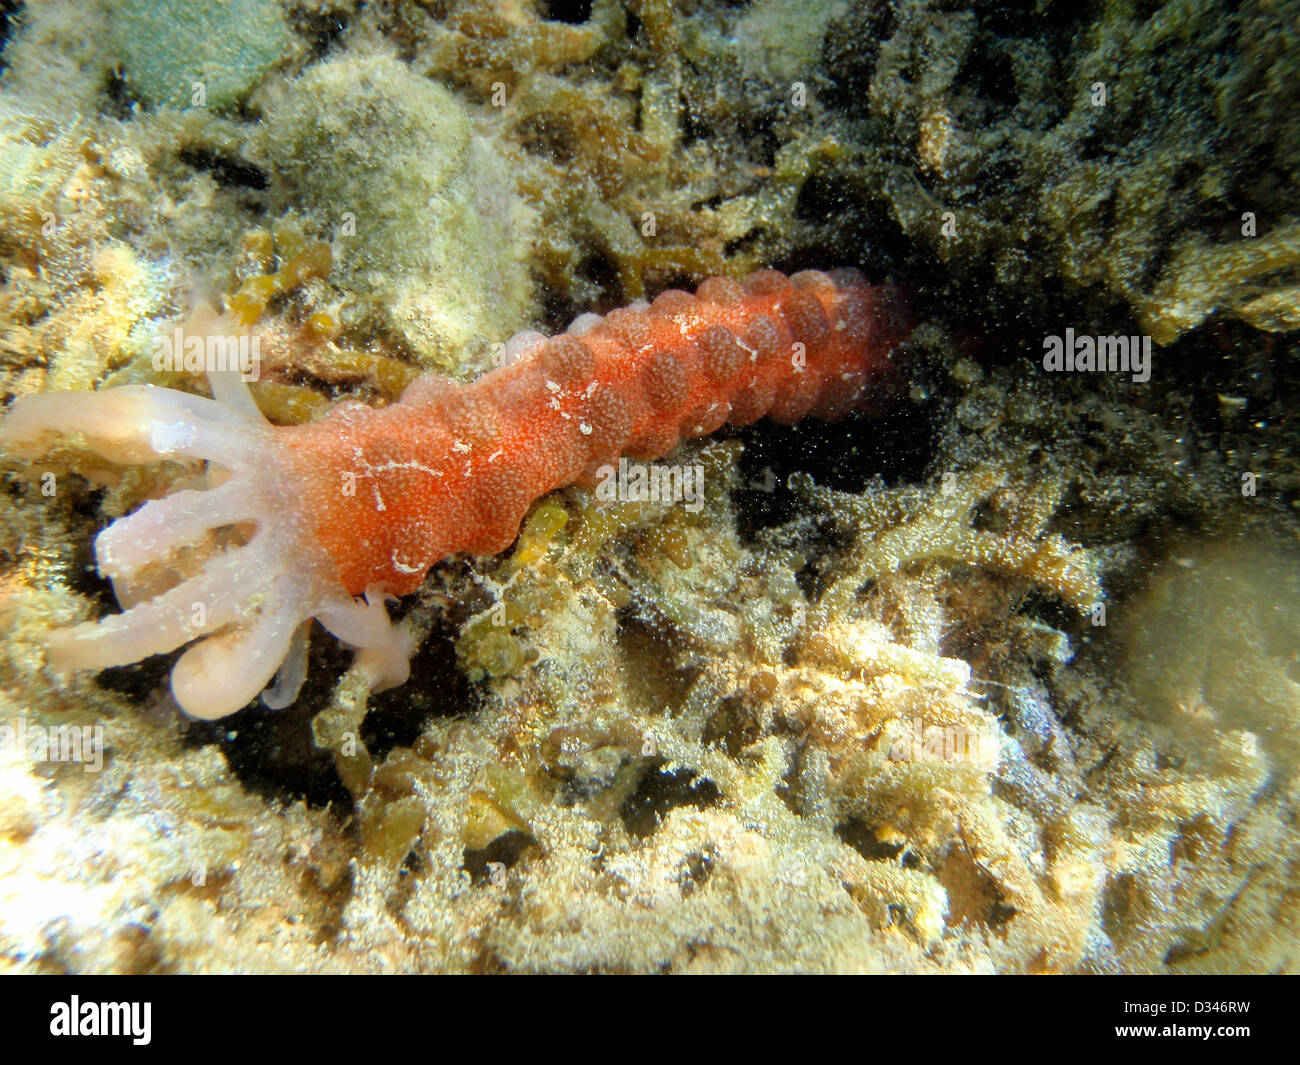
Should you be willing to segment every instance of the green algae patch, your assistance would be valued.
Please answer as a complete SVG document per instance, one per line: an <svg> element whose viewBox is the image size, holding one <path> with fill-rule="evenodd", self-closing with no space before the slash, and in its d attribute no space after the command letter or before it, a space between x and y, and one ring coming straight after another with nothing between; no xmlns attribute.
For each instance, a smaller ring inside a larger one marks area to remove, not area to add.
<svg viewBox="0 0 1300 1065"><path fill-rule="evenodd" d="M147 0L121 0L112 8L111 33L123 65L125 79L133 91L150 105L171 107L206 106L222 109L232 108L257 85L285 51L290 40L278 5L271 0L208 0L176 4Z"/></svg>
<svg viewBox="0 0 1300 1065"><path fill-rule="evenodd" d="M525 260L530 223L505 162L494 142L478 131L469 112L449 91L390 56L336 59L313 67L274 96L267 118L264 149L276 177L272 198L281 210L300 212L316 233L335 239L338 282L358 293L356 313L408 349L423 366L470 377L488 367L493 342L504 341L528 321L533 303Z"/></svg>

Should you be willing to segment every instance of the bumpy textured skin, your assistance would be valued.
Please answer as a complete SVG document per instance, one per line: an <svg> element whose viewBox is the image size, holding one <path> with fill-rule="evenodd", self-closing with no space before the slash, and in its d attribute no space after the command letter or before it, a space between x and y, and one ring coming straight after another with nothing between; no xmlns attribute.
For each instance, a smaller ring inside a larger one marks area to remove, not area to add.
<svg viewBox="0 0 1300 1065"><path fill-rule="evenodd" d="M869 286L855 270L759 273L741 282L718 278L704 282L696 294L668 290L647 307L616 310L593 325L546 340L539 336L518 361L462 386L430 376L416 381L397 403L380 410L347 403L316 424L274 430L287 450L301 501L318 541L338 566L339 581L354 596L374 587L403 595L417 588L430 567L452 553L494 554L509 547L531 502L559 486L591 479L598 468L624 454L648 460L670 452L681 439L710 434L725 424L747 425L766 415L786 425L810 415L828 419L883 400L898 381L891 350L908 332L906 305L895 287Z"/></svg>
<svg viewBox="0 0 1300 1065"><path fill-rule="evenodd" d="M313 425L277 427L265 421L237 372L208 372L212 399L162 387L126 386L89 393L45 393L20 398L0 422L0 448L35 454L66 433L80 433L90 448L119 463L165 460L208 463L208 486L152 500L99 533L95 547L100 572L113 583L125 611L48 634L46 660L55 670L107 669L190 644L171 670L172 693L186 713L209 720L233 713L259 695L272 707L292 703L306 673L307 635L312 618L357 651L357 666L376 689L405 682L414 645L410 632L387 617L384 596L414 591L432 565L452 553L499 553L512 542L531 501L561 485L587 481L625 452L646 460L668 453L680 440L768 416L789 424L811 414L826 418L883 401L900 378L890 356L909 326L898 290L867 285L854 271L784 275L764 270L743 282L711 279L694 295L670 290L650 304L579 319L564 336L518 334L504 348L509 364L464 387L437 377L420 378L387 409L347 402ZM229 525L248 529L247 542L213 553L197 569L172 566L174 555ZM245 324L198 307L186 323L187 334L228 339Z"/></svg>

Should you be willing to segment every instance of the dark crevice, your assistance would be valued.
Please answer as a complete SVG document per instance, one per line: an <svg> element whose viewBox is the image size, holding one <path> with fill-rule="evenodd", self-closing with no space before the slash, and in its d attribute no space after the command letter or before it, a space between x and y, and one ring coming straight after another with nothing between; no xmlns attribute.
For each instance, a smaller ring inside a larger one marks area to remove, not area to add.
<svg viewBox="0 0 1300 1065"><path fill-rule="evenodd" d="M663 818L674 808L685 806L704 808L716 805L722 796L716 784L692 770L683 768L672 772L667 772L659 765L650 769L641 779L632 795L626 800L619 812L629 833L637 838L645 838L654 832Z"/></svg>
<svg viewBox="0 0 1300 1065"><path fill-rule="evenodd" d="M130 91L120 69L115 69L109 72L104 88L105 105L104 110L108 116L121 120L127 120L131 117L136 107L142 106Z"/></svg>
<svg viewBox="0 0 1300 1065"><path fill-rule="evenodd" d="M517 864L529 848L537 845L535 840L530 834L519 831L509 831L494 839L485 847L474 850L466 849L464 853L463 866L476 884L492 881L495 865L510 869Z"/></svg>
<svg viewBox="0 0 1300 1065"><path fill-rule="evenodd" d="M0 0L0 71L4 70L8 65L5 49L11 37L21 23L22 10L24 5L18 0Z"/></svg>
<svg viewBox="0 0 1300 1065"><path fill-rule="evenodd" d="M792 473L809 473L818 485L849 492L862 492L877 475L888 483L919 482L933 455L933 404L903 403L882 417L859 412L834 423L806 420L794 426L780 426L765 420L744 429L725 429L719 437L740 439L746 445L739 464L740 482L734 498L741 538L751 542L760 530L792 520L803 506L788 485Z"/></svg>
<svg viewBox="0 0 1300 1065"><path fill-rule="evenodd" d="M621 306L625 303L619 272L613 257L598 252L585 257L580 263L576 272L579 277L599 287L602 293L598 306L586 309L604 313L617 306ZM564 331L579 311L575 311L560 327L557 331Z"/></svg>
<svg viewBox="0 0 1300 1065"><path fill-rule="evenodd" d="M435 634L426 639L411 662L411 675L406 684L371 696L367 715L362 726L362 739L375 761L382 760L393 748L409 746L419 738L430 719L472 713L478 708L480 698L478 690L458 667L454 645L449 634Z"/></svg>
<svg viewBox="0 0 1300 1065"><path fill-rule="evenodd" d="M590 18L593 4L592 0L540 0L538 8L539 15L545 20L562 22L573 25L579 25L587 22Z"/></svg>
<svg viewBox="0 0 1300 1065"><path fill-rule="evenodd" d="M835 826L835 834L844 843L855 850L868 861L895 860L904 848L901 844L886 843L879 840L877 830L879 826L856 819Z"/></svg>
<svg viewBox="0 0 1300 1065"><path fill-rule="evenodd" d="M309 60L314 61L322 59L336 47L347 27L348 21L346 13L335 11L312 11L299 8L293 11L290 19L293 30L308 42Z"/></svg>
<svg viewBox="0 0 1300 1065"><path fill-rule="evenodd" d="M269 186L269 177L264 170L237 158L218 154L203 148L183 148L177 154L178 159L187 165L210 173L220 186L262 190Z"/></svg>
<svg viewBox="0 0 1300 1065"><path fill-rule="evenodd" d="M236 713L215 721L188 721L185 740L191 746L218 743L232 771L247 790L271 799L287 802L302 800L314 808L337 804L340 810L351 810L352 798L340 779L331 753L316 746L311 728L312 719L328 704L338 680L350 664L351 655L332 637L313 624L307 680L297 701L285 709L271 710L258 698Z"/></svg>
<svg viewBox="0 0 1300 1065"><path fill-rule="evenodd" d="M995 43L984 40L971 49L966 61L957 77L956 82L975 95L980 102L1003 111L1012 111L1019 104L1019 93L1015 81L1011 57Z"/></svg>

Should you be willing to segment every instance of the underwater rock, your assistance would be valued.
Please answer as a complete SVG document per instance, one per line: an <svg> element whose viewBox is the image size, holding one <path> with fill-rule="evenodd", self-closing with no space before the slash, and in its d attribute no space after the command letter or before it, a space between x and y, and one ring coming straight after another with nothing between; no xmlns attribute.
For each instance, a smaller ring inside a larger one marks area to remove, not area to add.
<svg viewBox="0 0 1300 1065"><path fill-rule="evenodd" d="M406 345L424 366L468 376L488 366L493 344L505 340L532 316L532 292L525 259L532 237L532 221L499 151L449 91L391 57L381 55L332 59L314 66L274 95L269 105L262 147L275 175L273 198L281 209L299 212L316 232L335 243L338 282L366 295L370 313Z"/></svg>
<svg viewBox="0 0 1300 1065"><path fill-rule="evenodd" d="M289 36L279 4L272 0L189 0L181 5L157 0L116 0L110 7L109 29L128 84L145 102L155 106L232 108L257 85L287 49Z"/></svg>

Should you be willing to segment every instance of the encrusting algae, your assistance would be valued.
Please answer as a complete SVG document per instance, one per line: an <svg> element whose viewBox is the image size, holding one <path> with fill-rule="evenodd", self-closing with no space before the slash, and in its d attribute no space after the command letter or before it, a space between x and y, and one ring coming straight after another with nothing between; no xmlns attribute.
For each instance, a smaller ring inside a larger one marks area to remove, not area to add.
<svg viewBox="0 0 1300 1065"><path fill-rule="evenodd" d="M1295 219L1284 192L1300 164L1300 127L1279 100L1289 37L1262 7L1228 19L1220 5L1107 5L1041 26L1031 7L941 9L920 0L874 5L596 0L594 4L261 2L203 7L178 33L255 8L258 39L204 29L240 52L204 107L136 57L132 26L158 25L151 5L27 5L4 45L0 93L0 354L6 399L154 384L204 402L202 374L155 366L156 338L209 303L261 348L253 401L270 424L313 432L346 400L391 413L410 383L432 368L464 383L517 358L516 330L554 334L587 311L634 330L621 307L718 276L850 266L899 285L918 327L892 354L891 398L831 425L725 427L520 504L514 543L444 559L393 612L413 655L406 684L384 691L329 638L294 644L301 695L283 710L254 704L214 724L179 716L166 682L175 658L56 678L46 671L47 634L117 610L88 553L107 521L204 485L198 464L159 460L126 469L66 437L40 459L5 453L0 526L0 969L23 972L464 971L1288 972L1298 964L1296 578ZM1151 382L1044 373L1040 338L1065 330L1154 337ZM238 526L214 528L171 561L172 579L193 575L247 539ZM37 738L68 744L77 726L83 762L31 754ZM664 468L665 496L631 488ZM158 591L148 567L126 596Z"/></svg>

